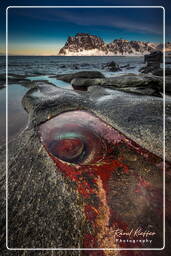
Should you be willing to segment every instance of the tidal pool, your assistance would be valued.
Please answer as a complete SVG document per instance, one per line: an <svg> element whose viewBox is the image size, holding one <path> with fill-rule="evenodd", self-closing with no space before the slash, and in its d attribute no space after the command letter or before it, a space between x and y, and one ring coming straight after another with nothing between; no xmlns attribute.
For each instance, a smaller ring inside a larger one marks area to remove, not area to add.
<svg viewBox="0 0 171 256"><path fill-rule="evenodd" d="M51 83L59 87L61 87L67 89L72 89L72 86L68 83L65 82L52 77L50 77L47 75L43 75L39 76L33 76L25 77L28 79L32 81L36 81L35 80L37 81L46 80Z"/></svg>

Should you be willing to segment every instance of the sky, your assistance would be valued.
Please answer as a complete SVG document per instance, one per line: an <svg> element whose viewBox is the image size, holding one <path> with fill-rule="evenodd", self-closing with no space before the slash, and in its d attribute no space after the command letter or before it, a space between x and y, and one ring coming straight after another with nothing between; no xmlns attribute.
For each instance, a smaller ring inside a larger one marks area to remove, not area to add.
<svg viewBox="0 0 171 256"><path fill-rule="evenodd" d="M117 38L121 38L129 40L137 40L154 42L159 43L163 40L163 8L23 8L8 7L8 45L10 55L56 55L62 46L63 47L69 35L72 36L79 32L94 34L102 38L106 42L110 42ZM40 6L40 1L37 0L33 1L21 0L23 1L16 1L6 0L1 7L2 16L1 17L2 25L0 29L0 35L2 39L0 50L1 55L5 52L5 9L7 6L26 5L38 5ZM100 1L91 1L91 5L111 5L116 6L126 4L127 0L123 1L98 0ZM79 1L46 1L42 0L41 5L71 5L80 5ZM162 1L155 0L155 1L148 0L148 5L162 5ZM90 5L89 0L86 1L82 0L81 5ZM147 5L147 1L141 1L141 5ZM171 25L167 23L167 30L171 29ZM130 1L134 6L137 1ZM167 39L171 41L168 34Z"/></svg>

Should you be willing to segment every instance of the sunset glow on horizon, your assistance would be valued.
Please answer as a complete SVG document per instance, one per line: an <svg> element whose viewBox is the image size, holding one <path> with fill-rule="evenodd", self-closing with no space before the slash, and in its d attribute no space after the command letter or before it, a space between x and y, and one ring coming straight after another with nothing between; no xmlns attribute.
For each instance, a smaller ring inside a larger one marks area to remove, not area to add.
<svg viewBox="0 0 171 256"><path fill-rule="evenodd" d="M12 44L14 43L9 44L8 50L8 54L11 55L28 55L35 56L39 55L44 56L52 56L50 55L56 56L58 53L60 49L60 46L54 43L44 43L44 44L40 42L41 43L18 43Z"/></svg>
<svg viewBox="0 0 171 256"><path fill-rule="evenodd" d="M40 56L58 55L59 50L63 47L67 40L68 36L73 36L79 32L92 34L102 38L106 42L111 42L115 39L122 38L122 39L160 43L163 41L163 12L162 8L135 8L137 9L129 8L107 8L103 10L103 8L26 8L9 8L8 13L8 54L11 55L42 55ZM5 43L4 45L0 50L1 55L5 53Z"/></svg>

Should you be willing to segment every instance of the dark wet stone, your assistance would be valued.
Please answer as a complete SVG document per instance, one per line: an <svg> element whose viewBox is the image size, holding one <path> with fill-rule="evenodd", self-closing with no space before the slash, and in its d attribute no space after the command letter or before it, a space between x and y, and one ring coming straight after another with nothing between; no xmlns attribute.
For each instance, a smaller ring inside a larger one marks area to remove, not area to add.
<svg viewBox="0 0 171 256"><path fill-rule="evenodd" d="M160 68L155 70L152 72L153 75L158 76L163 76L163 70L164 69ZM165 75L167 76L171 76L171 68L165 68Z"/></svg>
<svg viewBox="0 0 171 256"><path fill-rule="evenodd" d="M71 81L71 83L74 89L79 90L87 90L88 87L98 85L104 87L110 87L111 89L128 91L137 93L145 95L150 95L159 96L161 91L163 91L162 80L153 76L136 75L132 74L128 74L126 75L122 75L114 77L106 78L89 79L83 78L76 78Z"/></svg>
<svg viewBox="0 0 171 256"><path fill-rule="evenodd" d="M165 76L165 89L166 93L167 93L171 94L171 76L167 76L166 78Z"/></svg>
<svg viewBox="0 0 171 256"><path fill-rule="evenodd" d="M148 65L146 66L145 66L139 69L139 72L146 74L149 73L153 73L153 75L155 71L160 69L160 65Z"/></svg>
<svg viewBox="0 0 171 256"><path fill-rule="evenodd" d="M1 80L0 83L0 89L6 88L5 87L6 82L5 84L5 82Z"/></svg>
<svg viewBox="0 0 171 256"><path fill-rule="evenodd" d="M143 67L139 69L140 72L145 73L152 73L159 69L160 69L160 63L164 62L163 61L163 53L160 51L153 51L152 53L145 55L144 56L144 63L147 63L146 66Z"/></svg>
<svg viewBox="0 0 171 256"><path fill-rule="evenodd" d="M60 68L66 68L68 66L64 65L60 65Z"/></svg>
<svg viewBox="0 0 171 256"><path fill-rule="evenodd" d="M134 66L130 66L130 64L128 64L120 66L120 68L126 68L128 70L135 68Z"/></svg>
<svg viewBox="0 0 171 256"><path fill-rule="evenodd" d="M74 69L79 69L79 65L75 64L73 66Z"/></svg>
<svg viewBox="0 0 171 256"><path fill-rule="evenodd" d="M147 55L144 55L144 63L147 63L147 65L139 69L139 72L146 73L144 74L149 73L153 73L153 74L157 71L155 70L160 70L160 63L164 62L163 61L163 53L160 51L153 51L153 52Z"/></svg>
<svg viewBox="0 0 171 256"><path fill-rule="evenodd" d="M152 74L156 76L163 76L163 69L162 68L158 68L153 70L152 69Z"/></svg>
<svg viewBox="0 0 171 256"><path fill-rule="evenodd" d="M95 71L80 71L80 72L68 74L59 75L55 76L57 79L67 82L71 82L72 79L77 78L104 78L104 76L101 72Z"/></svg>
<svg viewBox="0 0 171 256"><path fill-rule="evenodd" d="M125 68L128 70L135 68L134 66L130 66L130 67Z"/></svg>
<svg viewBox="0 0 171 256"><path fill-rule="evenodd" d="M87 67L91 65L90 63L81 63L80 66L83 67Z"/></svg>
<svg viewBox="0 0 171 256"><path fill-rule="evenodd" d="M154 63L162 63L163 61L163 53L160 51L154 51L149 54L144 55L144 62L148 64L146 65L152 65Z"/></svg>
<svg viewBox="0 0 171 256"><path fill-rule="evenodd" d="M108 63L103 66L105 68L107 68L107 70L113 72L120 71L121 70L118 64L113 61L109 63Z"/></svg>
<svg viewBox="0 0 171 256"><path fill-rule="evenodd" d="M120 68L129 68L130 66L130 64L127 64L120 66Z"/></svg>
<svg viewBox="0 0 171 256"><path fill-rule="evenodd" d="M0 89L4 88L6 84L6 74L0 74Z"/></svg>

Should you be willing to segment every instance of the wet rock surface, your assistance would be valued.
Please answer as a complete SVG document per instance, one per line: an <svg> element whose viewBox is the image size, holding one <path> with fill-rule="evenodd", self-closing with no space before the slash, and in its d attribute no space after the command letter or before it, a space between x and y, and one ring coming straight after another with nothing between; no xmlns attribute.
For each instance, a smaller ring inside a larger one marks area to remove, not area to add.
<svg viewBox="0 0 171 256"><path fill-rule="evenodd" d="M118 64L113 61L109 63L108 63L103 66L105 68L109 71L114 72L120 71L121 70Z"/></svg>
<svg viewBox="0 0 171 256"><path fill-rule="evenodd" d="M160 92L163 92L163 83L162 79L154 76L143 75L127 74L128 75L123 75L107 78L88 79L84 78L76 78L71 81L71 83L74 89L79 90L87 90L88 87L98 85L102 87L109 87L110 89L117 90L122 90L134 93L137 93L141 94L148 95L160 96Z"/></svg>
<svg viewBox="0 0 171 256"><path fill-rule="evenodd" d="M83 212L84 203L82 198L77 191L75 183L70 180L63 175L50 158L40 141L38 131L39 125L55 116L65 112L76 110L84 110L95 115L102 120L108 125L123 133L127 138L131 139L143 148L148 150L161 158L163 157L163 99L158 97L146 95L154 95L162 90L162 78L140 75L134 75L130 74L111 78L105 78L100 72L92 73L79 72L74 74L63 75L61 80L71 82L72 86L78 90L67 90L56 87L44 82L34 82L34 88L28 91L23 99L23 105L25 109L29 114L29 122L27 130L22 133L14 142L9 145L9 160L9 247L82 247L83 242L82 231L86 232L86 229L90 228L85 221ZM119 168L113 175L109 182L112 193L108 197L113 210L118 209L124 217L127 222L132 221L138 216L147 220L148 213L151 209L147 202L143 201L142 206L146 207L147 211L140 207L134 192L129 184L138 182L136 176L133 180ZM143 176L156 181L162 178L155 175L155 170L149 174L148 169L149 166L143 166L139 160L137 163L137 156L131 152L125 152L126 165L130 163L136 170L141 172ZM166 160L171 162L171 155L170 151L171 145L170 119L171 111L171 101L166 99ZM5 153L2 147L0 164L2 185L4 183ZM4 196L5 198L5 186L1 187L2 206L5 207ZM3 239L5 230L4 224L5 220L5 209L4 213L1 217ZM170 77L166 77L166 89L169 93L170 87ZM135 205L122 204L121 201L125 201L125 194L127 202L131 203L130 194ZM85 255L80 251L76 252L70 251L70 255ZM69 255L64 251L58 252L54 252L53 255ZM79 87L86 88L87 92L81 92ZM50 255L42 251L37 255ZM168 256L167 250L162 255ZM9 255L5 250L3 255ZM143 95L136 95L136 93L143 94ZM145 212L147 216L141 214Z"/></svg>
<svg viewBox="0 0 171 256"><path fill-rule="evenodd" d="M21 248L44 248L67 247L80 247L81 243L81 234L79 230L84 223L82 209L79 205L81 204L81 200L75 190L75 186L70 181L66 182L64 176L56 171L56 167L50 159L48 155L42 146L38 137L32 129L19 136L18 140L10 144L9 157L10 157L8 190L9 196L9 206L8 210L9 214L9 226L8 247L12 248L16 247ZM3 223L5 218L5 204L3 200L3 213L0 217L2 227L1 232L5 232ZM3 166L1 161L1 181L5 178L4 166ZM5 187L1 188L1 199L4 198L4 193ZM1 148L1 160L4 156ZM8 255L8 250L7 252L0 255ZM77 255L75 251L70 255ZM41 255L47 255L42 252Z"/></svg>
<svg viewBox="0 0 171 256"><path fill-rule="evenodd" d="M139 71L143 73L155 73L156 70L160 69L160 63L164 62L163 61L163 53L160 51L153 51L153 52L147 55L144 55L144 62L148 64L147 65L141 68L140 69Z"/></svg>
<svg viewBox="0 0 171 256"><path fill-rule="evenodd" d="M81 109L94 114L109 125L118 130L144 148L162 158L163 150L162 146L163 144L162 128L163 122L162 116L163 108L163 103L161 98L154 97L138 96L128 93L103 88L99 86L90 87L87 92L82 92L70 91L51 86L49 84L39 83L36 88L30 90L23 98L23 104L25 108L29 113L29 128L23 133L19 137L16 141L10 145L9 182L9 247L16 247L82 247L82 230L86 231L87 225L84 218L83 209L84 204L76 189L74 183L65 177L55 165L40 142L37 130L40 124L63 112ZM137 206L132 206L119 203L125 199L119 197L126 192L127 197L134 194L129 184L138 182L136 179L131 179L120 169L113 175L109 182L111 191L108 199L111 203L113 209L117 208L126 221L132 221L137 215L143 217L144 207L150 208L143 200L143 208L139 209L139 204L136 198L132 197ZM166 145L166 160L171 160L170 148L171 146L170 121L171 105L170 101L166 101L166 136L168 139ZM125 157L130 164L133 165L146 176L142 164L137 165L137 156L131 152L125 152ZM73 251L69 255L80 255ZM121 187L122 192L119 196L119 188ZM5 216L1 216L3 224ZM2 165L5 161L1 161L1 167L5 168ZM3 159L3 150L0 155ZM46 255L43 251L41 255ZM5 177L3 173L1 177ZM127 198L127 202L131 199Z"/></svg>
<svg viewBox="0 0 171 256"><path fill-rule="evenodd" d="M147 147L148 150L162 157L162 145L163 141L162 132L163 98L140 96L114 90L102 88L101 86L93 86L89 88L88 92L83 92L67 90L62 89L39 84L36 89L31 90L23 97L23 103L28 112L32 111L32 120L31 124L45 121L48 115L54 116L56 114L60 113L62 107L63 111L75 109L87 109L94 112L102 117L115 128L120 130L129 137L144 147ZM170 115L170 100L166 101L167 109L167 114ZM168 157L171 158L169 150L167 150ZM42 108L43 112L41 115L41 109ZM153 144L155 142L155 147Z"/></svg>
<svg viewBox="0 0 171 256"><path fill-rule="evenodd" d="M34 82L31 82L28 78L27 80L26 75L19 75L11 73L9 73L8 76L8 85L15 84L19 84L28 88L33 88L35 86ZM1 74L0 83L0 87L1 89L5 87L6 85L6 74Z"/></svg>
<svg viewBox="0 0 171 256"><path fill-rule="evenodd" d="M158 68L160 69L156 69L151 73L154 75L159 76L163 76L163 72L164 72L162 68ZM167 76L171 76L171 68L165 68L165 75Z"/></svg>
<svg viewBox="0 0 171 256"><path fill-rule="evenodd" d="M158 70L159 68L158 64L157 66L153 65L148 65L146 66L145 66L139 69L139 72L146 74L149 73L155 73L156 69Z"/></svg>
<svg viewBox="0 0 171 256"><path fill-rule="evenodd" d="M6 74L1 74L0 81L0 89L5 87L6 79Z"/></svg>
<svg viewBox="0 0 171 256"><path fill-rule="evenodd" d="M104 76L101 72L97 71L82 71L78 72L69 74L57 75L56 78L58 78L60 80L67 82L71 82L71 80L78 77L81 78L104 78Z"/></svg>
<svg viewBox="0 0 171 256"><path fill-rule="evenodd" d="M171 92L171 76L167 76L166 78L165 76L165 89L166 93L170 94Z"/></svg>
<svg viewBox="0 0 171 256"><path fill-rule="evenodd" d="M149 65L153 63L159 63L159 64L163 62L163 53L160 51L154 51L150 53L151 54L144 55L144 62L148 64L146 65Z"/></svg>

